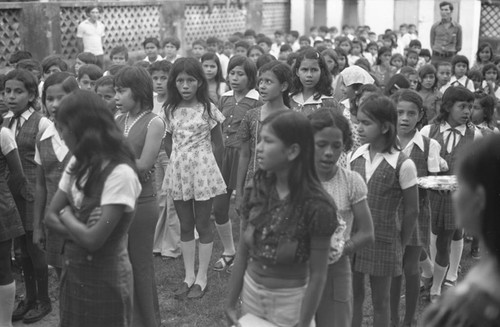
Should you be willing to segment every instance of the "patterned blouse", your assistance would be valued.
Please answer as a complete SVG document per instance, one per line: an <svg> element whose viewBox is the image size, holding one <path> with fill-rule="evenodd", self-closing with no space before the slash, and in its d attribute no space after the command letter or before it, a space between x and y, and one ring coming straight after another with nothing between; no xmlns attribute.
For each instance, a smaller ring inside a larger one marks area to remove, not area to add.
<svg viewBox="0 0 500 327"><path fill-rule="evenodd" d="M256 170L257 166L256 158L255 156L259 133L262 125L260 120L262 107L256 107L256 108L248 110L241 121L238 132L238 140L242 143L249 142L250 150L250 159L248 167L244 185L248 185L248 184L252 179Z"/></svg>
<svg viewBox="0 0 500 327"><path fill-rule="evenodd" d="M289 264L304 263L309 260L310 250L318 246L314 241L315 238L330 238L339 225L333 202L326 198L317 195L306 198L302 203L293 205L289 195L281 200L273 184L256 180L260 185L256 187L250 186L245 189L244 201L242 206L243 230L254 229L252 240L248 240L250 257L266 264Z"/></svg>

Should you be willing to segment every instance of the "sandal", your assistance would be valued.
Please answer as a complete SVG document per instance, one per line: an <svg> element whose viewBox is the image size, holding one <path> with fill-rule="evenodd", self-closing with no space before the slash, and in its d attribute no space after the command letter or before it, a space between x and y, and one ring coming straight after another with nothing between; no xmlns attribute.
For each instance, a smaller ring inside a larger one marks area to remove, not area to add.
<svg viewBox="0 0 500 327"><path fill-rule="evenodd" d="M216 271L222 271L229 267L233 265L235 257L235 255L225 255L223 254L218 261L214 264L213 269Z"/></svg>

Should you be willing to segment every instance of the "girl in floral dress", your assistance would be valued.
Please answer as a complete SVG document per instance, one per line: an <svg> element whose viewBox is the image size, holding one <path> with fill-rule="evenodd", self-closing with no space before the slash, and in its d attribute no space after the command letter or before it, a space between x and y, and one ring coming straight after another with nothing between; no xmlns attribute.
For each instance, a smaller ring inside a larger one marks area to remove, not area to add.
<svg viewBox="0 0 500 327"><path fill-rule="evenodd" d="M256 155L256 150L258 142L258 136L264 120L271 114L280 110L288 110L290 103L288 95L289 89L291 85L292 75L291 69L286 64L275 62L271 62L261 67L259 71L258 88L262 100L264 105L248 110L242 120L238 133L238 137L241 142L240 155L238 164L237 185L237 201L236 208L239 209L244 189L252 180L258 165Z"/></svg>
<svg viewBox="0 0 500 327"><path fill-rule="evenodd" d="M221 128L221 124L224 120L222 113L210 102L207 82L201 65L195 58L181 58L175 62L168 80L167 87L170 91L165 106L165 115L167 119L166 151L172 161L168 171L170 178L168 185L168 189L174 200L174 204L181 224L181 245L186 275L184 281L175 292L175 296L179 298L186 296L191 299L201 298L207 290L207 271L212 252L213 236L209 220L214 196L225 193L226 187L220 169L223 151L223 142ZM195 226L199 234L199 267L195 277L194 269L196 245L194 235Z"/></svg>

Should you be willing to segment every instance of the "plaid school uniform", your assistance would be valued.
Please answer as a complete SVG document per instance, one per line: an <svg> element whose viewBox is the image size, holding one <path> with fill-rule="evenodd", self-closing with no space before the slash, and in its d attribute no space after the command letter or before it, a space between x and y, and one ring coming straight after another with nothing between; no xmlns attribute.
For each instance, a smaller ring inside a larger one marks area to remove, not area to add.
<svg viewBox="0 0 500 327"><path fill-rule="evenodd" d="M36 182L36 164L34 160L35 153L36 139L39 132L39 124L42 116L39 112L34 111L21 127L17 126L16 141L21 162L27 182L26 194L22 196L15 196L15 200L25 231L33 231L34 199L34 193ZM4 126L10 126L10 119L8 119L4 122Z"/></svg>
<svg viewBox="0 0 500 327"><path fill-rule="evenodd" d="M453 230L457 228L453 213L452 194L440 194L438 191L429 191L429 195L431 210L431 221L433 230L438 229ZM440 130L440 124L434 124L430 126L429 137L435 139L441 146L441 151L440 155L447 162L449 170L446 172L440 173L440 175L452 175L454 171L458 154L465 145L474 141L474 130L468 126L466 126L465 135L461 137L459 141L449 154L447 150L447 142L443 139L443 134Z"/></svg>
<svg viewBox="0 0 500 327"><path fill-rule="evenodd" d="M242 100L237 101L232 90L225 93L222 96L219 103L219 107L225 118L222 124L222 128L224 144L224 148L221 172L228 189L232 190L236 189L238 164L239 164L239 152L241 144L241 141L238 136L239 128L247 111L254 108L262 106L263 102L260 100L258 91L251 89Z"/></svg>
<svg viewBox="0 0 500 327"><path fill-rule="evenodd" d="M419 215L413 232L407 245L414 246L419 246L428 247L430 240L430 203L428 194L426 190L419 188ZM430 139L422 135L424 150L415 144L414 145L410 154L409 157L415 163L417 170L417 177L428 176L428 167L427 160L429 156ZM400 207L399 213L402 218L403 212Z"/></svg>
<svg viewBox="0 0 500 327"><path fill-rule="evenodd" d="M48 138L38 141L37 145L40 155L41 167L44 173L46 190L46 211L48 208L51 200L55 194L58 188L58 183L71 156L69 150L62 161L59 161L54 150L52 143L52 138ZM57 233L48 228L47 230L46 251L47 263L55 267L62 268L62 260L63 238Z"/></svg>
<svg viewBox="0 0 500 327"><path fill-rule="evenodd" d="M375 170L369 181L367 182L368 194L367 198L374 225L375 241L372 245L364 247L354 255L354 271L375 276L398 276L402 274L402 264L403 252L400 233L401 229L398 216L398 211L402 201L402 190L399 181L399 174L401 166L408 157L401 151L398 155L396 167L394 168L384 159ZM361 155L351 159L351 169L361 174L366 183L366 159Z"/></svg>
<svg viewBox="0 0 500 327"><path fill-rule="evenodd" d="M134 212L123 213L123 215L101 248L93 252L89 252L71 240L66 240L63 249L63 266L60 284L60 326L84 327L93 326L97 327L118 326L132 326L132 312L133 280L132 269L127 250L127 233L133 217ZM92 187L90 196L84 196L80 208L76 208L76 203L71 192L67 194L73 209L79 221L87 225L90 220L100 217L101 213L100 203L105 181L116 166L116 164L108 164Z"/></svg>

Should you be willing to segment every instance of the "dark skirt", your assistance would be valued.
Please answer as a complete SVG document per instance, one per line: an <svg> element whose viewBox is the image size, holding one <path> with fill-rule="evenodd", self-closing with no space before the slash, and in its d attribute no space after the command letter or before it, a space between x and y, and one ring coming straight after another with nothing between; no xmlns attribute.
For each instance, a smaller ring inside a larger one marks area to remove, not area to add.
<svg viewBox="0 0 500 327"><path fill-rule="evenodd" d="M87 327L132 326L132 307L133 285L132 269L127 252L124 248L119 254L100 255L96 253L89 253L73 243L69 242L64 246L63 265L60 287L60 326Z"/></svg>
<svg viewBox="0 0 500 327"><path fill-rule="evenodd" d="M453 213L453 206L451 193L443 193L441 194L437 191L429 190L428 194L429 194L431 213L431 227L434 234L437 234L439 230L443 229L446 230L453 230L457 229L457 225Z"/></svg>
<svg viewBox="0 0 500 327"><path fill-rule="evenodd" d="M160 326L160 318L159 305L155 280L153 261L153 245L154 235L159 213L157 200L155 196L150 196L146 197L140 197L137 204L136 212L129 230L128 245L128 249L133 270L134 290L133 327L139 326L156 327Z"/></svg>
<svg viewBox="0 0 500 327"><path fill-rule="evenodd" d="M236 189L237 181L237 174L239 158L239 148L233 147L225 147L223 155L221 173L225 182L227 186L227 189L234 190Z"/></svg>
<svg viewBox="0 0 500 327"><path fill-rule="evenodd" d="M354 271L374 276L396 277L402 275L402 262L403 254L401 241L395 237L390 243L388 240L379 240L375 236L375 242L372 244L363 248L354 254L353 263Z"/></svg>

